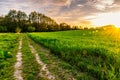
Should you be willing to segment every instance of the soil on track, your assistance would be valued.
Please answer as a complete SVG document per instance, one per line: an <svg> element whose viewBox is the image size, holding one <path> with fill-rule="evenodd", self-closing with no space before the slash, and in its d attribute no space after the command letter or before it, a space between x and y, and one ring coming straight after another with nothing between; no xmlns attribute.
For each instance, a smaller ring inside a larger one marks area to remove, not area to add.
<svg viewBox="0 0 120 80"><path fill-rule="evenodd" d="M51 74L48 69L45 63L42 62L37 52L31 44L29 44L30 49L31 51L35 56L37 62L41 67L40 71L38 75L38 76L49 79L50 80L55 80L55 77L52 75Z"/></svg>
<svg viewBox="0 0 120 80"><path fill-rule="evenodd" d="M14 72L14 76L15 80L23 80L22 73L22 54L21 50L22 46L22 37L19 42L19 46L18 51L16 56L17 60L17 61L14 66L15 71Z"/></svg>

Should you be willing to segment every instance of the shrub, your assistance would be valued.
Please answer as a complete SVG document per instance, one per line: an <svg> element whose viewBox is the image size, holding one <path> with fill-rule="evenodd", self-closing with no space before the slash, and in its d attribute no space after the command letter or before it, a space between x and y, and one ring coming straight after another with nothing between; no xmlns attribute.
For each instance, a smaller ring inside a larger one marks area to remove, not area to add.
<svg viewBox="0 0 120 80"><path fill-rule="evenodd" d="M11 57L13 56L10 54L11 53L3 50L0 50L0 59L12 58Z"/></svg>

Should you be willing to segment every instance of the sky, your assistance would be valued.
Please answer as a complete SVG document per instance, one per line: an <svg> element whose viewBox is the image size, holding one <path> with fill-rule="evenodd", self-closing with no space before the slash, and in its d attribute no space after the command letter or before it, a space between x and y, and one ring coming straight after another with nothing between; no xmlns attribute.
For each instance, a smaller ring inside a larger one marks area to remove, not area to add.
<svg viewBox="0 0 120 80"><path fill-rule="evenodd" d="M119 22L120 16L120 0L0 0L0 15L4 15L8 13L9 10L12 9L21 10L29 14L30 12L35 11L42 13L52 18L58 23L66 22L67 23L71 25L75 25L90 26L100 26L110 24L117 25L115 26L120 26Z"/></svg>

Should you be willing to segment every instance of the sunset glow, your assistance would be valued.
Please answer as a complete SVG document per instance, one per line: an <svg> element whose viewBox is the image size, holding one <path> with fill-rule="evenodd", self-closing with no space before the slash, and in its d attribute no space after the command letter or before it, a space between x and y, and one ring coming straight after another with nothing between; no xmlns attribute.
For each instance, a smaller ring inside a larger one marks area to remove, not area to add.
<svg viewBox="0 0 120 80"><path fill-rule="evenodd" d="M119 27L120 25L119 19L120 17L120 0L0 0L0 15L4 15L11 9L20 10L26 12L28 14L33 11L38 11L36 12L42 13L54 19L57 23L61 23L63 22L67 23L71 25L82 26L100 26L107 25L111 24L116 26Z"/></svg>
<svg viewBox="0 0 120 80"><path fill-rule="evenodd" d="M117 13L110 12L112 13L106 13L100 14L95 17L97 18L90 21L94 24L92 25L99 26L108 25L109 24L117 26L115 27L120 27L120 12L115 12Z"/></svg>

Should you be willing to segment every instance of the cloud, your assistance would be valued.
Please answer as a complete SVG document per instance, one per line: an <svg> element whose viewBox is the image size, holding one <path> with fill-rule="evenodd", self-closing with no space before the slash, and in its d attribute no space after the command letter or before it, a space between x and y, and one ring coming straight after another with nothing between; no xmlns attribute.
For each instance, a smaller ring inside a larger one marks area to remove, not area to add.
<svg viewBox="0 0 120 80"><path fill-rule="evenodd" d="M51 5L54 6L52 5L57 6L68 6L68 8L71 4L73 0L27 0L26 3L27 1L32 3L33 4L41 6L49 6ZM23 1L24 0L22 0L22 1Z"/></svg>
<svg viewBox="0 0 120 80"><path fill-rule="evenodd" d="M72 0L51 0L50 3L51 3L58 6L68 6L69 8L70 4L71 6Z"/></svg>
<svg viewBox="0 0 120 80"><path fill-rule="evenodd" d="M0 15L5 14L7 14L10 9L11 9L21 10L29 14L32 11L36 11L42 13L55 19L58 23L63 22L65 22L71 24L90 24L90 21L96 18L95 15L97 15L103 13L115 12L120 11L120 0L0 0Z"/></svg>
<svg viewBox="0 0 120 80"><path fill-rule="evenodd" d="M83 5L79 4L76 6L83 7Z"/></svg>
<svg viewBox="0 0 120 80"><path fill-rule="evenodd" d="M92 6L99 10L105 10L107 8L115 7L116 4L114 4L115 2L115 0L88 0L87 4Z"/></svg>

